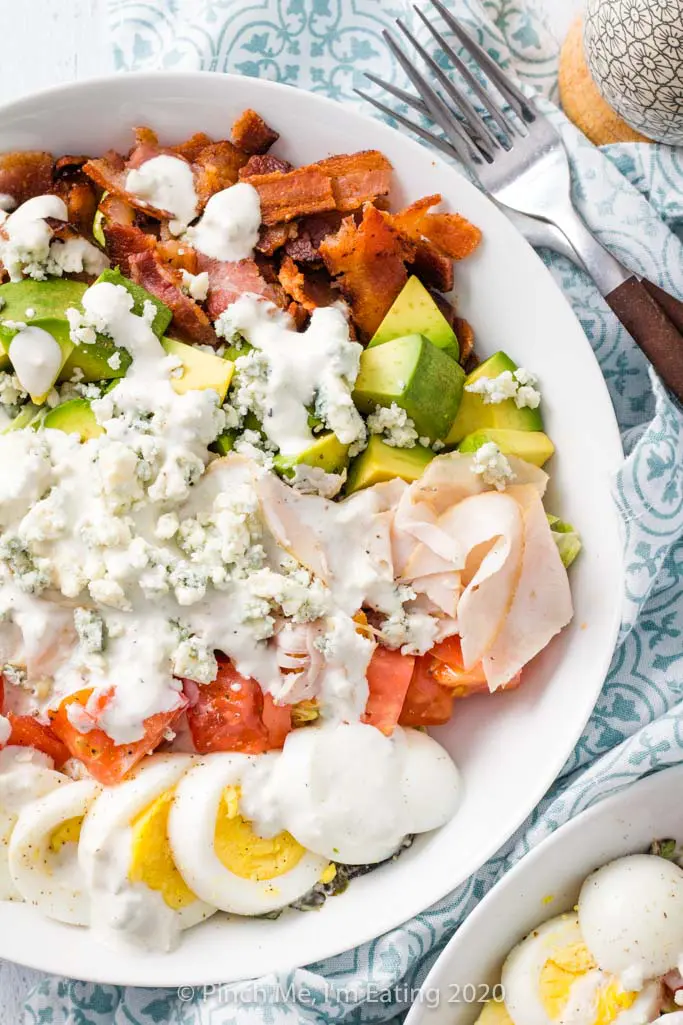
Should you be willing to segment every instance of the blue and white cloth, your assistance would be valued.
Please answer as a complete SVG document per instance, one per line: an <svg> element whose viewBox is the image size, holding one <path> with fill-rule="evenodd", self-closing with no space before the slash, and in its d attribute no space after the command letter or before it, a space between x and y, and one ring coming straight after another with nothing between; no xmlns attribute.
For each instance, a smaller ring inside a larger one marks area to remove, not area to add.
<svg viewBox="0 0 683 1025"><path fill-rule="evenodd" d="M154 1025L167 1022L176 1025L283 1025L287 1022L387 1022L403 1014L408 997L459 924L508 867L562 823L603 796L683 758L683 417L650 376L644 359L616 321L590 281L561 257L545 252L541 255L574 307L604 372L622 430L627 460L613 487L624 525L627 550L623 627L608 676L592 717L560 777L524 826L490 862L447 898L403 926L355 950L289 974L236 985L229 995L119 988L45 977L30 994L22 1020L33 1025ZM367 68L401 82L380 34L399 15L423 33L407 0L110 0L110 24L118 69L204 69L264 77L317 92L344 103L359 103L352 90ZM466 20L492 55L544 95L572 157L575 201L588 223L622 262L683 299L683 152L660 146L616 145L600 150L589 144L552 104L556 93L557 47L533 1L447 0L458 15Z"/></svg>

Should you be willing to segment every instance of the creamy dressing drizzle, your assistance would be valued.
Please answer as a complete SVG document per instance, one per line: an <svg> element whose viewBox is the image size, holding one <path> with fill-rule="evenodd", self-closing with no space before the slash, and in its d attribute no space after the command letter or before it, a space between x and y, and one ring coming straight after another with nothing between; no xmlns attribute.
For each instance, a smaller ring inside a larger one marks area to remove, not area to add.
<svg viewBox="0 0 683 1025"><path fill-rule="evenodd" d="M126 177L126 190L143 202L171 215L170 230L175 234L180 234L184 229L197 215L198 201L191 167L186 161L168 154L161 154L142 163L139 168L130 170Z"/></svg>
<svg viewBox="0 0 683 1025"><path fill-rule="evenodd" d="M62 221L68 221L68 210L62 198L52 195L43 195L29 199L8 216L0 205L0 216L5 219L2 224L3 234L0 238L0 258L12 281L19 281L26 275L42 281L49 274L59 276L68 273L86 272L97 275L110 264L103 252L85 239L76 237L65 240L53 240L53 231L45 218L51 218Z"/></svg>
<svg viewBox="0 0 683 1025"><path fill-rule="evenodd" d="M258 239L261 220L260 198L256 189L247 183L238 183L213 195L208 201L200 220L185 233L184 237L195 249L211 258L223 261L236 262L250 257Z"/></svg>
<svg viewBox="0 0 683 1025"><path fill-rule="evenodd" d="M9 346L9 355L14 371L22 386L32 397L40 397L49 391L56 379L64 357L61 347L50 333L37 326L25 326L12 339Z"/></svg>

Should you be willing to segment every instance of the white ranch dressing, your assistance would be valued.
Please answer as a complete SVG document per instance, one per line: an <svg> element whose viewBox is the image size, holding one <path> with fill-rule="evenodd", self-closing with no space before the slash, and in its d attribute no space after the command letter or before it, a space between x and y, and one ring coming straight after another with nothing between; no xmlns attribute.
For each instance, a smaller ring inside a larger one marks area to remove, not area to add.
<svg viewBox="0 0 683 1025"><path fill-rule="evenodd" d="M25 326L12 339L9 346L9 355L14 371L22 386L32 397L40 397L46 394L55 382L64 358L64 354L58 342L50 333L37 326Z"/></svg>
<svg viewBox="0 0 683 1025"><path fill-rule="evenodd" d="M208 257L223 261L235 262L251 257L258 238L261 221L260 198L257 189L243 181L214 194L208 201L200 220L185 233L184 237L194 248Z"/></svg>
<svg viewBox="0 0 683 1025"><path fill-rule="evenodd" d="M136 169L132 169L127 173L125 186L126 190L144 203L170 214L172 218L169 227L174 234L180 234L184 229L197 215L198 200L194 185L192 169L186 161L168 154L161 154L146 161Z"/></svg>
<svg viewBox="0 0 683 1025"><path fill-rule="evenodd" d="M265 362L261 369L259 412L266 437L286 456L298 454L313 444L315 437L308 423L310 407L316 400L330 427L342 443L350 444L365 436L364 424L354 405L351 394L358 372L362 345L349 339L348 323L341 310L335 307L318 308L313 311L309 325L304 332L298 334L290 317L273 304L253 295L243 295L222 314L217 323L218 333L229 339L237 332L249 342ZM254 353L237 359L236 370L252 376L254 372Z"/></svg>
<svg viewBox="0 0 683 1025"><path fill-rule="evenodd" d="M4 238L0 238L0 258L12 281L20 281L24 275L26 268L37 268L48 260L53 231L44 219L49 217L64 221L68 220L68 213L66 205L62 199L53 195L42 195L28 200L7 217L3 225Z"/></svg>

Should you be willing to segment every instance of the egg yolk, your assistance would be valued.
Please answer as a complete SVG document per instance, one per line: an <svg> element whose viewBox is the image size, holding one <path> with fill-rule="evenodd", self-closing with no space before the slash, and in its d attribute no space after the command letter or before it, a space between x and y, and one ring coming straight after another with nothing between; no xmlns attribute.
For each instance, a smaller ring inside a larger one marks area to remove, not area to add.
<svg viewBox="0 0 683 1025"><path fill-rule="evenodd" d="M486 1003L475 1025L513 1025L504 1002L493 999Z"/></svg>
<svg viewBox="0 0 683 1025"><path fill-rule="evenodd" d="M286 830L270 838L263 838L254 832L250 823L239 814L239 791L233 787L228 787L222 796L214 836L214 846L217 857L228 870L241 878L257 882L273 879L292 870L305 854L305 849Z"/></svg>
<svg viewBox="0 0 683 1025"><path fill-rule="evenodd" d="M539 977L539 991L542 1004L550 1019L554 1021L560 1018L569 1000L572 987L580 977L597 968L597 964L586 946L580 942L555 952L544 964ZM595 1015L591 1025L611 1025L621 1012L631 1007L637 997L636 993L622 991L618 980L614 980L599 988L596 994Z"/></svg>
<svg viewBox="0 0 683 1025"><path fill-rule="evenodd" d="M61 823L52 833L49 840L49 849L54 853L58 853L67 843L77 843L80 837L81 829L83 821L83 816L76 816Z"/></svg>
<svg viewBox="0 0 683 1025"><path fill-rule="evenodd" d="M168 818L173 797L173 789L163 793L133 819L131 853L128 876L132 882L141 882L151 889L160 892L166 904L177 911L193 903L197 898L184 881L174 862L167 835Z"/></svg>

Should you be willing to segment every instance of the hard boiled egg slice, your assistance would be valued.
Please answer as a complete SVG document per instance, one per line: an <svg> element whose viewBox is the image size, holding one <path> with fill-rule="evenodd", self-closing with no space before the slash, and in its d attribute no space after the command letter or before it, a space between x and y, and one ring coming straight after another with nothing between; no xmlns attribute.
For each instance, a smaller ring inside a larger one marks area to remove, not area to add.
<svg viewBox="0 0 683 1025"><path fill-rule="evenodd" d="M172 949L181 930L191 927L214 913L215 909L203 903L187 885L178 870L168 842L167 823L175 787L182 776L194 762L190 755L154 755L145 761L135 774L122 783L105 789L84 821L79 846L79 859L84 876L93 895L92 924L103 940L117 945L127 941L149 948Z"/></svg>
<svg viewBox="0 0 683 1025"><path fill-rule="evenodd" d="M22 897L39 908L47 916L74 925L89 925L89 895L78 866L77 849L83 818L101 790L99 785L89 779L63 785L26 806L21 812L11 836L9 848L9 868L13 882Z"/></svg>
<svg viewBox="0 0 683 1025"><path fill-rule="evenodd" d="M683 870L673 863L657 856L637 854L621 858L602 867L586 879L580 893L578 911L581 930L600 968L618 974L624 973L640 980L663 975L677 967L683 955Z"/></svg>
<svg viewBox="0 0 683 1025"><path fill-rule="evenodd" d="M526 937L509 955L502 969L502 984L505 995L505 1006L514 1025L613 1025L637 1025L655 1020L660 1004L661 988L655 983L638 992L625 991L618 978L600 971L580 932L577 915L559 916L543 924Z"/></svg>
<svg viewBox="0 0 683 1025"><path fill-rule="evenodd" d="M12 746L0 750L0 899L17 900L22 899L12 880L9 869L8 854L10 839L21 809L30 802L45 795L62 784L70 782L66 777L52 769L52 759L40 752L27 748Z"/></svg>
<svg viewBox="0 0 683 1025"><path fill-rule="evenodd" d="M240 784L243 776L253 765L254 759L242 754L215 754L188 772L178 785L169 817L169 837L175 860L184 879L201 898L225 911L243 915L258 915L282 908L306 894L322 878L334 877L328 859L307 851L285 830L266 837L257 833L252 824L240 814ZM278 758L264 755L258 758Z"/></svg>

